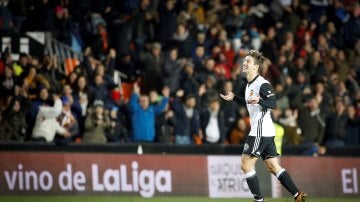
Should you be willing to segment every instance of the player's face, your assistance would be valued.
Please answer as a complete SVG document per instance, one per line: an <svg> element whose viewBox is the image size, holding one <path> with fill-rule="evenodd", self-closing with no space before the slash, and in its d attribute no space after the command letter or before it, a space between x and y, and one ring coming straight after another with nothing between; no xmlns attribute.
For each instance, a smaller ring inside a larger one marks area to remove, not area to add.
<svg viewBox="0 0 360 202"><path fill-rule="evenodd" d="M246 74L251 74L257 72L258 68L258 65L255 65L254 62L254 58L248 55L249 56L246 56L243 62L243 72L248 73Z"/></svg>

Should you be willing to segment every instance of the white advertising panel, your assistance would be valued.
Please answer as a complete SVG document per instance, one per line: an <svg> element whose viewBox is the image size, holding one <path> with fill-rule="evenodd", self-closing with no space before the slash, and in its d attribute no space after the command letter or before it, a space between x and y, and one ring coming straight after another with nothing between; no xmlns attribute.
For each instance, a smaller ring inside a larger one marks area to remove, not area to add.
<svg viewBox="0 0 360 202"><path fill-rule="evenodd" d="M252 195L249 189L244 175L241 169L241 156L208 156L207 160L208 162L208 175L209 197L212 198L231 198L236 197L251 198Z"/></svg>

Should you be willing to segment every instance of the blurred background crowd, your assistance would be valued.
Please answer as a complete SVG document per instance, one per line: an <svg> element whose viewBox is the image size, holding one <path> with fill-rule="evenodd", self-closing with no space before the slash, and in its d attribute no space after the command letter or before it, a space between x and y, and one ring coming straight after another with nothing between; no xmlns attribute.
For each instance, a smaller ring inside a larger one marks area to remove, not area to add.
<svg viewBox="0 0 360 202"><path fill-rule="evenodd" d="M260 73L272 83L278 100L277 107L272 113L277 131L277 140L280 145L309 146L309 154L323 154L327 147L359 146L360 108L360 3L356 0L145 0L0 0L0 33L8 35L30 31L49 32L55 39L77 51L82 52L84 56L70 72L58 63L56 55L45 54L38 56L22 53L16 61L8 48L1 52L0 69L1 114L0 125L0 142L54 142L58 144L77 143L96 143L157 142L171 144L241 144L249 129L247 109L237 103L220 100L218 94L230 90L239 95L245 81L241 69L242 60L247 50L253 49L260 50L266 58Z"/></svg>

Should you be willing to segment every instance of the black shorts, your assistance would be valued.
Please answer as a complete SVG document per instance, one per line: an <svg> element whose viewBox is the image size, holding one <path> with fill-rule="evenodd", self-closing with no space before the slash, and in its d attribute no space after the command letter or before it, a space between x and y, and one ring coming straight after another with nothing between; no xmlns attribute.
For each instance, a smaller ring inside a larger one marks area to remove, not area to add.
<svg viewBox="0 0 360 202"><path fill-rule="evenodd" d="M277 153L276 146L274 141L274 137L262 137L258 138L253 136L247 136L247 137L244 144L243 153L251 156L260 157L260 155L263 160L265 160L269 158L277 157L280 155Z"/></svg>

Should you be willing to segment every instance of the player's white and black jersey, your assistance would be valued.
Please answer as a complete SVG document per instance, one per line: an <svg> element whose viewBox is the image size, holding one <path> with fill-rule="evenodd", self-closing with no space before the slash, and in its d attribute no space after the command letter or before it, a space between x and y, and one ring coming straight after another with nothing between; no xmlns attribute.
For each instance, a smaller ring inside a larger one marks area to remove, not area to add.
<svg viewBox="0 0 360 202"><path fill-rule="evenodd" d="M246 83L244 99L237 96L235 96L234 100L240 103L246 105L249 113L251 129L247 138L246 138L243 150L243 154L254 155L252 156L262 157L265 161L265 159L277 156L276 147L274 141L275 132L275 128L271 118L270 110L276 108L276 98L274 94L271 86L269 82L261 76L257 75L252 81ZM259 94L260 98L258 104L251 104L247 101L258 95Z"/></svg>
<svg viewBox="0 0 360 202"><path fill-rule="evenodd" d="M247 102L246 103L250 118L251 132L250 130L249 136L262 137L260 136L267 137L271 137L275 136L275 128L272 121L271 117L270 110L276 107L276 99L272 88L270 83L265 79L262 76L258 75L251 81L246 83L245 96L244 95L245 101L249 100L256 96L260 95L260 99L258 104L250 104ZM245 103L239 97L235 96L235 101Z"/></svg>

